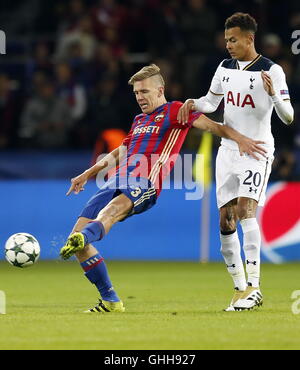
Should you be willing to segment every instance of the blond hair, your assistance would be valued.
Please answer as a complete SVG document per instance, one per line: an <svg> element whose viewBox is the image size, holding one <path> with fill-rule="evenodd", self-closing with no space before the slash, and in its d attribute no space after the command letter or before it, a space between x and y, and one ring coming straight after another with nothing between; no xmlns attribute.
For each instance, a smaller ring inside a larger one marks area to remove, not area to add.
<svg viewBox="0 0 300 370"><path fill-rule="evenodd" d="M135 82L144 80L145 79L155 76L157 76L157 80L161 86L165 86L165 83L163 78L160 72L160 68L155 64L150 64L152 65L145 66L131 77L128 82L129 85L133 85Z"/></svg>

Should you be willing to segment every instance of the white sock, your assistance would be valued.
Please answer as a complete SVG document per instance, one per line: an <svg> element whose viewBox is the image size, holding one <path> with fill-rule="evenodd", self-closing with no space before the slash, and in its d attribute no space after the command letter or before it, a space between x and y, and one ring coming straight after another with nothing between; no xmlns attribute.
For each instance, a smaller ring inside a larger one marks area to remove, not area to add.
<svg viewBox="0 0 300 370"><path fill-rule="evenodd" d="M241 257L241 250L240 243L237 232L236 230L233 234L227 235L220 234L221 245L221 252L227 266L227 269L232 278L234 283L234 287L243 292L246 288L246 281L244 268L243 263Z"/></svg>
<svg viewBox="0 0 300 370"><path fill-rule="evenodd" d="M248 277L248 282L254 287L259 287L260 275L260 257L261 235L260 230L256 218L249 218L240 221L244 236L244 243L243 247L245 255L246 263L246 270Z"/></svg>

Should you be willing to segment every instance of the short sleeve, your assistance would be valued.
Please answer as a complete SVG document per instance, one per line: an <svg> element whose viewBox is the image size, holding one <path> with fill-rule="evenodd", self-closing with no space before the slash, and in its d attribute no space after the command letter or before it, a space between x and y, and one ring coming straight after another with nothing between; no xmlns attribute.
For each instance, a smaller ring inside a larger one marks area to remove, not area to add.
<svg viewBox="0 0 300 370"><path fill-rule="evenodd" d="M184 103L177 101L175 101L171 103L170 108L170 119L172 127L181 128L181 129L190 128L192 127L194 121L202 115L202 112L195 111L191 111L189 115L189 119L187 123L179 123L177 119L177 115L180 108L183 104Z"/></svg>

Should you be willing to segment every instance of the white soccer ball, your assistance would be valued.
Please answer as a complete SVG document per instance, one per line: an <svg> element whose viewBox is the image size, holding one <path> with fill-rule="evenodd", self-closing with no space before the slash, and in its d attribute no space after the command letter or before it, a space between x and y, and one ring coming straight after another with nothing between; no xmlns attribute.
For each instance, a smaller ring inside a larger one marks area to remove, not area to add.
<svg viewBox="0 0 300 370"><path fill-rule="evenodd" d="M31 266L37 261L40 255L40 246L38 242L35 237L30 234L26 233L16 233L10 237L7 241L5 245L5 256L8 262L13 266L22 268Z"/></svg>

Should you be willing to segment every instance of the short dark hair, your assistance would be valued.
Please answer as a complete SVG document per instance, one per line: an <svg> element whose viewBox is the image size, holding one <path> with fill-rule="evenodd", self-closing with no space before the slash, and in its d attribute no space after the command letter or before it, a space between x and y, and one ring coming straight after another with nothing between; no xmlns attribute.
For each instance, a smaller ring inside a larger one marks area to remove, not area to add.
<svg viewBox="0 0 300 370"><path fill-rule="evenodd" d="M225 29L229 29L235 27L239 27L243 31L249 31L255 33L257 30L257 23L255 19L247 13L244 13L238 12L233 14L233 15L226 19L225 24Z"/></svg>

